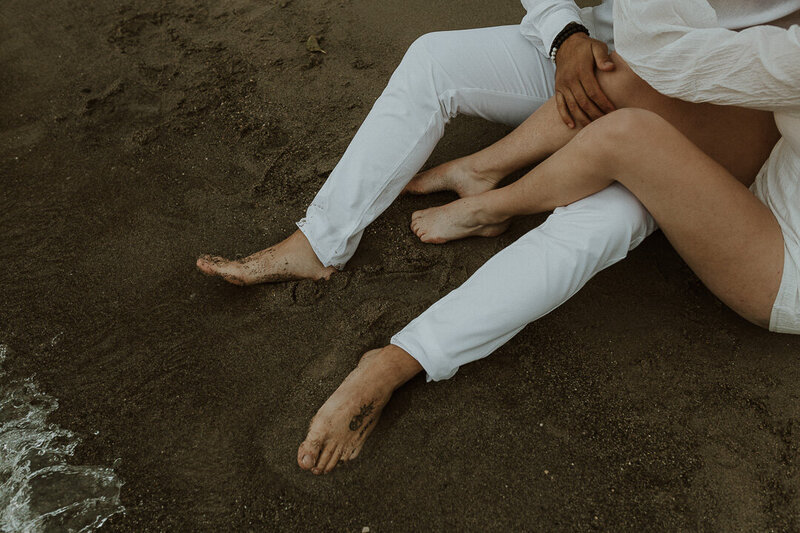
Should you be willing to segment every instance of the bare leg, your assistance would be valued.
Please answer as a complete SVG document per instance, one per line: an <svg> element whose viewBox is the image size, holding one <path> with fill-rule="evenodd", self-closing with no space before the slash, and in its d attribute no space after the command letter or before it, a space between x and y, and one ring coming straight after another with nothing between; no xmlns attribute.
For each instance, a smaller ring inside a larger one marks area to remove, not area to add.
<svg viewBox="0 0 800 533"><path fill-rule="evenodd" d="M574 202L619 181L639 199L653 216L681 256L715 294L743 317L762 326L768 326L771 310L781 279L783 260L783 238L777 222L771 212L730 172L707 155L669 123L650 111L627 109L614 112L587 127L572 141L519 181L504 188L448 204L455 220L462 223L472 215L488 224L498 224L515 215L542 212Z"/></svg>
<svg viewBox="0 0 800 533"><path fill-rule="evenodd" d="M650 110L662 116L703 150L741 180L752 180L779 137L771 113L737 108L692 104L661 95L635 74L619 55L611 54L617 68L611 72L598 72L598 81L619 109L632 107ZM407 185L406 192L422 194L443 190L453 190L463 197L476 195L491 189L504 177L515 171L543 160L569 142L581 129L569 129L558 116L555 100L551 99L507 136L475 154L449 162L419 174Z"/></svg>
<svg viewBox="0 0 800 533"><path fill-rule="evenodd" d="M745 185L750 185L779 137L772 114L743 108L688 103L661 95L634 74L619 56L614 55L617 66L614 73L603 73L599 77L605 90L619 107L636 107L653 111L668 121L680 132ZM505 231L509 223L508 217L485 217L474 211L481 204L466 198L450 204L415 212L412 216L411 228L423 242L438 244L470 236L495 236ZM490 152L494 167L507 169L531 157L541 156L541 144L551 145L536 132L551 131L551 136L560 140L577 135L578 131L567 128L560 119L553 100L541 108L508 137L514 140L502 140L483 152ZM524 135L530 135L528 143L534 147L525 149L525 143L519 139ZM478 152L478 156L488 165L491 158ZM614 146L615 151L628 151L629 146ZM522 149L525 155L508 153L513 149ZM502 163L504 157L512 163Z"/></svg>
<svg viewBox="0 0 800 533"><path fill-rule="evenodd" d="M417 174L409 183L403 191L412 194L425 194L447 190L456 192L460 197L473 196L492 189L506 176L517 170L531 165L549 156L573 138L577 131L569 128L559 120L555 100L551 98L522 124L506 136L488 147L473 154L443 164Z"/></svg>

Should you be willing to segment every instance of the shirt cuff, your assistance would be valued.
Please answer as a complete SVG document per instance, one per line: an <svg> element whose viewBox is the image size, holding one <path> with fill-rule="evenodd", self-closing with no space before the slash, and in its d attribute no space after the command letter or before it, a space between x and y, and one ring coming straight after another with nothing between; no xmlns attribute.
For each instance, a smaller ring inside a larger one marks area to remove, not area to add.
<svg viewBox="0 0 800 533"><path fill-rule="evenodd" d="M573 23L583 24L578 11L569 9L562 9L552 14L548 17L547 22L541 30L542 41L545 48L545 55L549 55L553 42L558 35L568 24Z"/></svg>

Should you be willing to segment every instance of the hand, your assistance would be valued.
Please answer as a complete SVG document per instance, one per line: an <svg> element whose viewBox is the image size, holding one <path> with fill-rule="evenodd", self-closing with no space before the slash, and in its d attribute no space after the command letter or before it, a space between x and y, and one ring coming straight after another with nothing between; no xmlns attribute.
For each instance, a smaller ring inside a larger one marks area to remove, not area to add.
<svg viewBox="0 0 800 533"><path fill-rule="evenodd" d="M568 127L574 128L576 122L582 126L586 126L592 121L615 109L615 107L601 89L595 75L595 68L604 71L614 70L615 66L609 57L607 45L601 41L594 39L583 33L576 33L568 38L558 49L556 56L556 73L555 84L557 108L562 119Z"/></svg>

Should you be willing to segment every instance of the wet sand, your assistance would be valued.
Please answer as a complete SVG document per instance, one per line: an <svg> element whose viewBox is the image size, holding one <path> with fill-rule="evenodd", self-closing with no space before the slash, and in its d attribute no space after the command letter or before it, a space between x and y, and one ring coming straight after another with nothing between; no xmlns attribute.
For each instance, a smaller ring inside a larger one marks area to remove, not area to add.
<svg viewBox="0 0 800 533"><path fill-rule="evenodd" d="M311 416L366 350L386 343L392 334L543 218L520 220L498 239L471 239L442 246L422 245L407 228L412 211L452 200L450 194L401 198L369 229L348 269L326 282L298 282L242 289L197 274L193 260L203 252L242 256L286 236L330 171L409 44L427 31L518 23L524 12L516 1L487 2L237 0L231 3L133 0L128 3L6 0L0 13L0 343L8 346L5 370L19 379L35 378L40 388L60 402L50 420L82 437L75 462L116 467L126 513L111 517L104 531L214 530L359 531L471 530L630 531L797 531L800 527L798 448L800 444L800 339L763 332L734 315L707 291L658 233L622 262L597 276L576 298L524 331L491 357L464 368L450 381L427 385L420 376L396 394L358 460L322 478L297 469L294 456ZM457 119L429 163L434 164L474 151L504 134L505 128L472 119ZM326 55L307 52L305 41L317 34Z"/></svg>

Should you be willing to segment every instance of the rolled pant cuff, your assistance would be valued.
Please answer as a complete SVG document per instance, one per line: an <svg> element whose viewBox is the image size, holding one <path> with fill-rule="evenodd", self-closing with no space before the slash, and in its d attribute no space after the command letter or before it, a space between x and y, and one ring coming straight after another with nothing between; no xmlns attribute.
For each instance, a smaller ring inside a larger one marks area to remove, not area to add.
<svg viewBox="0 0 800 533"><path fill-rule="evenodd" d="M390 338L390 344L401 348L414 358L422 366L426 373L426 378L428 382L449 379L457 372L458 368L451 368L436 364L437 358L431 356L423 349L421 345L413 336L402 331Z"/></svg>
<svg viewBox="0 0 800 533"><path fill-rule="evenodd" d="M344 269L345 263L337 264L334 261L335 258L330 254L323 251L319 245L320 240L313 229L313 224L308 221L306 217L295 223L300 231L304 234L316 256L325 267L331 266L340 271Z"/></svg>

